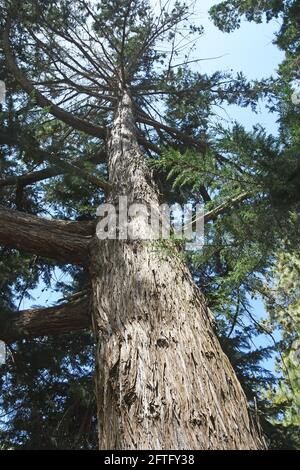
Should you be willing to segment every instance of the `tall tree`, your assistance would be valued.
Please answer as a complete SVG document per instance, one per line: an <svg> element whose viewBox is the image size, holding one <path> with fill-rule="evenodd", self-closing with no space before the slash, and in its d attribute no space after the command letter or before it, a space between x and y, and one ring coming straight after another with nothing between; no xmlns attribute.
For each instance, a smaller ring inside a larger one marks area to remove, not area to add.
<svg viewBox="0 0 300 470"><path fill-rule="evenodd" d="M20 338L62 333L68 330L87 327L90 315L96 346L96 388L99 449L197 448L202 449L258 449L264 447L264 442L250 416L246 398L229 361L221 349L205 299L196 286L175 245L171 242L166 249L152 242L133 239L98 240L95 222L43 219L27 211L22 191L18 211L1 207L0 243L6 246L53 260L58 263L83 266L88 275L88 289L65 305L46 310L24 311L12 316L7 316L2 337L8 343ZM200 76L184 76L181 82L190 81L191 89L184 90L174 84L174 60L180 47L177 43L190 33L201 33L190 25L188 7L176 3L171 12L164 8L155 16L146 2L139 0L106 0L101 2L73 1L21 2L4 0L1 16L2 44L8 70L46 116L55 117L48 124L35 151L39 151L41 163L52 161L55 167L44 166L37 172L7 178L3 185L31 183L56 176L58 171L71 170L106 194L106 201L118 206L118 196L127 196L129 204L139 203L159 209L159 192L148 165L148 160L159 158L161 143L184 151L189 148L197 151L203 160L208 156L218 162L228 161L224 155L218 154L199 125L189 129L184 121L178 123L160 118L165 96L188 100L208 86ZM78 132L78 154L85 135L90 137L87 145L98 151L91 160L105 164L108 172L93 170L70 158L68 148L70 132ZM214 220L230 208L245 201L250 194L242 193L213 209L206 217L206 221ZM143 234L149 229L145 219L137 214L131 220ZM201 183L198 193L206 203L210 201L209 189ZM170 55L161 51L160 43L167 38L173 44ZM66 151L57 155L57 135L64 136ZM217 96L227 91L218 88Z"/></svg>

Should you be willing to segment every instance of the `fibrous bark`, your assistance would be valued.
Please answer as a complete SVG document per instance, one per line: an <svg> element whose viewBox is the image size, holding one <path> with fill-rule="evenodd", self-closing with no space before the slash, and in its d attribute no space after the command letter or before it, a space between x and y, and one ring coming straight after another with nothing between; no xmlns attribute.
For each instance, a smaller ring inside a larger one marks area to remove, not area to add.
<svg viewBox="0 0 300 470"><path fill-rule="evenodd" d="M15 248L59 261L63 263L70 263L85 264L87 260L88 245L91 239L90 233L93 224L81 222L73 222L44 219L0 206L0 218L1 222L0 229L0 244L9 247Z"/></svg>
<svg viewBox="0 0 300 470"><path fill-rule="evenodd" d="M41 336L52 336L66 334L75 331L82 330L91 326L90 304L90 297L89 292L83 292L72 297L69 302L57 306L46 308L38 308L15 312L7 313L4 318L1 318L2 322L0 333L0 339L8 344L20 339L29 339Z"/></svg>
<svg viewBox="0 0 300 470"><path fill-rule="evenodd" d="M93 328L97 343L96 362L96 378L99 436L99 449L263 449L263 443L250 417L246 398L227 357L223 353L213 328L213 323L203 297L194 284L190 274L172 245L168 251L155 242L138 240L101 240L94 239L90 246L90 269L93 287ZM145 161L137 142L130 96L125 90L114 120L108 147L110 181L114 189L110 195L110 202L117 204L117 195L127 195L129 202L158 203L157 193L148 173Z"/></svg>

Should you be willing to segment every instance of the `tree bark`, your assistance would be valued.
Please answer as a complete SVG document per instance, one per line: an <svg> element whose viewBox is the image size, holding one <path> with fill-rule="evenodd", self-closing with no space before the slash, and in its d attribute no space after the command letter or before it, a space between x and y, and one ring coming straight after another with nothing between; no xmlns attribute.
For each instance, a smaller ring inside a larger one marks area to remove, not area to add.
<svg viewBox="0 0 300 470"><path fill-rule="evenodd" d="M93 308L92 312L93 328L97 344L96 353L96 387L98 415L99 449L264 449L264 443L250 417L246 399L230 363L221 348L213 328L213 322L202 295L193 282L190 274L175 248L163 248L159 243L137 240L99 240L95 238L90 245L90 268L93 290ZM158 205L158 196L149 174L144 157L138 145L130 95L125 91L118 107L112 127L108 145L109 172L112 189L108 201L117 204L117 195L127 195L129 203L136 202Z"/></svg>
<svg viewBox="0 0 300 470"><path fill-rule="evenodd" d="M41 336L52 336L70 333L71 332L85 329L91 327L90 305L90 291L75 294L68 302L57 306L46 308L37 308L9 313L0 316L1 323L0 326L0 339L6 343L9 344L20 339L29 339Z"/></svg>
<svg viewBox="0 0 300 470"><path fill-rule="evenodd" d="M88 246L91 239L91 230L94 226L93 222L73 222L58 220L48 220L0 206L0 244L9 247L15 248L65 263L86 264L87 260Z"/></svg>

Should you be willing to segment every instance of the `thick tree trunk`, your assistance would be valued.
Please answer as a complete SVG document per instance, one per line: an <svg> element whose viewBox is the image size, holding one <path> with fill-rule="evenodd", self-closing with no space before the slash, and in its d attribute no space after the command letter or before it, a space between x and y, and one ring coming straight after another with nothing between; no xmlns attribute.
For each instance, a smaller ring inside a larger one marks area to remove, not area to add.
<svg viewBox="0 0 300 470"><path fill-rule="evenodd" d="M93 327L97 343L96 354L96 378L99 434L99 449L263 449L263 444L249 416L246 399L229 361L223 352L214 331L212 321L203 297L194 284L190 274L175 250L168 250L150 241L118 240L99 241L95 239L90 248L90 262L93 287ZM116 202L117 195L128 195L128 201L158 204L157 194L150 180L143 155L137 143L130 97L125 91L121 101L112 127L108 150L110 179L113 189L110 195L110 202Z"/></svg>

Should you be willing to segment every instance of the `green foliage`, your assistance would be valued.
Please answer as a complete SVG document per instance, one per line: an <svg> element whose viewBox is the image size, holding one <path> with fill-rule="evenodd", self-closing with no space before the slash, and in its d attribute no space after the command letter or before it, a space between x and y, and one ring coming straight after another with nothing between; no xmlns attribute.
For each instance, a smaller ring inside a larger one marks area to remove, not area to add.
<svg viewBox="0 0 300 470"><path fill-rule="evenodd" d="M276 327L280 325L283 333L284 347L278 366L283 371L283 376L276 388L271 388L268 392L267 396L275 405L278 404L285 406L285 411L279 421L285 426L300 426L300 320L300 255L299 248L291 248L291 246L286 246L284 250L278 252L275 264L273 270L273 283L271 288L265 287L266 291L266 306L270 316L269 322L271 326Z"/></svg>
<svg viewBox="0 0 300 470"><path fill-rule="evenodd" d="M300 25L300 6L298 1L273 0L259 1L254 0L236 1L228 0L214 6L210 12L214 22L221 30L229 32L239 27L243 18L258 23L277 19L280 26L274 40L275 44L285 52L285 58L279 69L279 74L272 88L273 95L270 110L279 113L279 135L277 152L280 158L276 158L274 168L274 158L264 162L265 173L263 189L269 187L270 209L274 214L283 230L281 240L274 246L273 263L267 276L263 292L270 317L266 323L266 327L275 329L279 327L282 333L281 354L278 360L278 369L283 375L276 387L270 387L266 395L272 406L280 408L274 414L273 421L282 432L286 432L298 448L300 444L299 436L300 386L299 378L300 374L298 354L299 348L299 262L300 257L299 246L299 212L300 188L299 153L300 135L299 116L300 108L292 102L291 98L295 82L299 77Z"/></svg>
<svg viewBox="0 0 300 470"><path fill-rule="evenodd" d="M72 335L53 339L49 338L28 342L19 342L14 346L7 364L1 368L0 385L1 389L0 436L1 445L5 448L24 449L90 449L96 448L96 435L95 402L92 373L93 361L93 348L92 339L90 334Z"/></svg>

